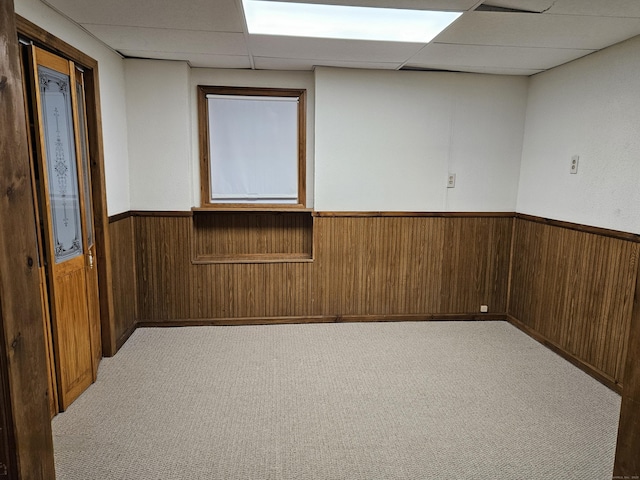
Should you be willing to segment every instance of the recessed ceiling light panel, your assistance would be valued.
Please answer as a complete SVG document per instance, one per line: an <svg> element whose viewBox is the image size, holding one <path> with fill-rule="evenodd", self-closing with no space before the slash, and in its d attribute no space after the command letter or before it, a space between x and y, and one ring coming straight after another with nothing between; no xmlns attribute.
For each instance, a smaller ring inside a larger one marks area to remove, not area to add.
<svg viewBox="0 0 640 480"><path fill-rule="evenodd" d="M430 41L460 16L462 12L452 12L347 6L337 5L309 4L254 0L243 0L249 34L257 34L306 37L383 41L426 43Z"/></svg>

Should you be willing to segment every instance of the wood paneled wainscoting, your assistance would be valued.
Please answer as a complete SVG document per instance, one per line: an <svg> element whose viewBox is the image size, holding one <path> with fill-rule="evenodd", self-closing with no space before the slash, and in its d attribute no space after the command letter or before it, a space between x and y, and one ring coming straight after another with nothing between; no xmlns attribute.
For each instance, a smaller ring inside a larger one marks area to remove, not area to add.
<svg viewBox="0 0 640 480"><path fill-rule="evenodd" d="M629 326L632 312L638 267L639 237L635 235L517 214L514 227L510 296L508 310L509 318L514 324L561 354L619 393L623 384Z"/></svg>
<svg viewBox="0 0 640 480"><path fill-rule="evenodd" d="M282 212L275 212L271 217L230 218L229 212L132 212L112 218L113 269L117 317L136 320L141 325L171 325L349 321L505 318L513 213L442 214L438 213L358 213L298 212L293 220L282 220ZM223 250L220 240L241 238L243 251ZM118 337L125 340L134 324L129 319L118 326ZM266 235L276 236L283 248L278 252ZM488 305L490 313L480 314L480 304ZM221 215L217 218L203 219L203 215ZM270 229L269 221L279 228Z"/></svg>
<svg viewBox="0 0 640 480"><path fill-rule="evenodd" d="M137 318L137 296L135 242L134 217L128 212L123 214L110 217L109 221L111 256L111 263L114 315L114 323L113 328L115 332L116 344L118 350L135 329Z"/></svg>

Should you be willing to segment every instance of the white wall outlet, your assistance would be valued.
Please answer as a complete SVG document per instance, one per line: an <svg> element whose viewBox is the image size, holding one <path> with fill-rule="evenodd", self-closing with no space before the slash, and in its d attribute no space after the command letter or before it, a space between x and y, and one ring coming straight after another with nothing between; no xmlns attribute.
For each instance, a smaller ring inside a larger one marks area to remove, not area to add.
<svg viewBox="0 0 640 480"><path fill-rule="evenodd" d="M456 174L454 173L449 173L448 176L447 184L447 188L455 188Z"/></svg>
<svg viewBox="0 0 640 480"><path fill-rule="evenodd" d="M480 312L483 313L487 313L488 311L488 306L486 305L481 305L480 308Z"/></svg>
<svg viewBox="0 0 640 480"><path fill-rule="evenodd" d="M573 174L577 174L578 171L579 155L573 155L571 158L570 173Z"/></svg>

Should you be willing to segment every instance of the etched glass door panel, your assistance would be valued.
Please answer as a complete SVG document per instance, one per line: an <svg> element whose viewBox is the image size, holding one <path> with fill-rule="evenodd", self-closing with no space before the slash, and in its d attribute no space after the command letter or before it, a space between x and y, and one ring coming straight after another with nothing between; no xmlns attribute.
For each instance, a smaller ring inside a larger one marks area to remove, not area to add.
<svg viewBox="0 0 640 480"><path fill-rule="evenodd" d="M52 220L55 264L74 258L83 254L80 204L73 124L72 106L69 76L43 66L38 66L38 71L44 139L47 162L49 201Z"/></svg>

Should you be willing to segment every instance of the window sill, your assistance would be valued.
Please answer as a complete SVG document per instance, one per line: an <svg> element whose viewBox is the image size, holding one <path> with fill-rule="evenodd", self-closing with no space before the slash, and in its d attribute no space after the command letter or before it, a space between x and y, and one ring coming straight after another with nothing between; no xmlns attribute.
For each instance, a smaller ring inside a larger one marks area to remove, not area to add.
<svg viewBox="0 0 640 480"><path fill-rule="evenodd" d="M190 210L195 213L200 212L233 212L237 213L244 212L297 212L295 213L306 212L313 213L313 209L298 205L285 206L281 205L261 205L223 204L218 205L209 205L202 207L194 207Z"/></svg>

